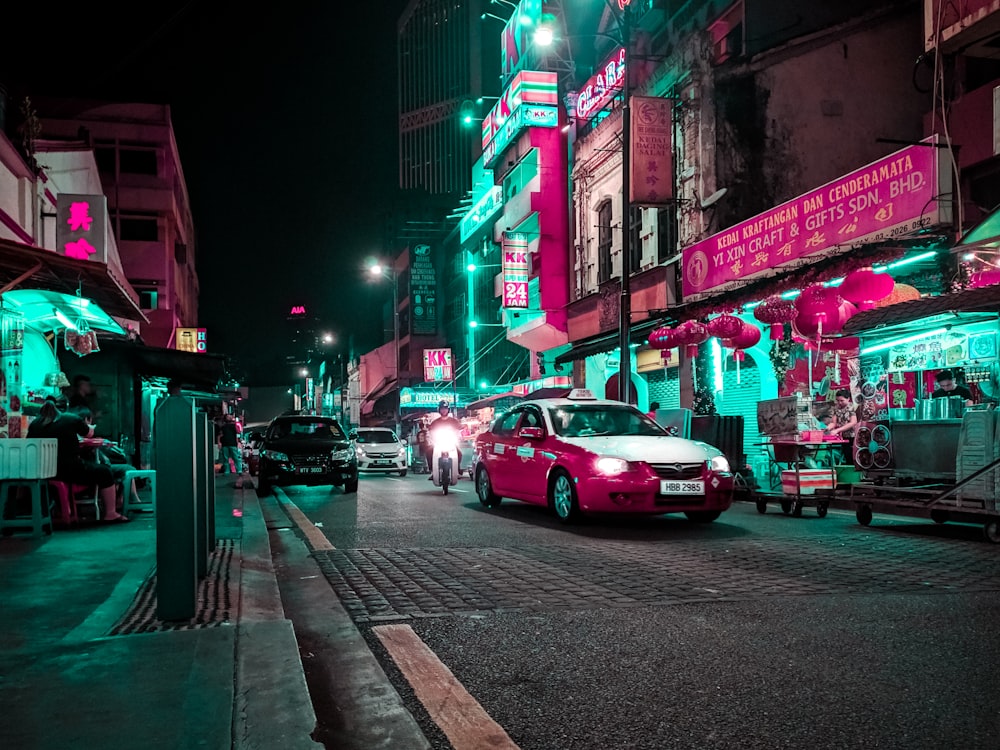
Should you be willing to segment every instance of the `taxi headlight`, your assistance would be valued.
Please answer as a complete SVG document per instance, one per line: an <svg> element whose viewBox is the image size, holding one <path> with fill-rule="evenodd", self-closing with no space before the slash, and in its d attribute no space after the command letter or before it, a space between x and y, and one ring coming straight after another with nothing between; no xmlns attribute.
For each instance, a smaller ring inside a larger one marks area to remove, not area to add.
<svg viewBox="0 0 1000 750"><path fill-rule="evenodd" d="M277 451L265 449L261 451L261 456L270 460L280 462L288 462L289 460L287 454Z"/></svg>
<svg viewBox="0 0 1000 750"><path fill-rule="evenodd" d="M406 448L404 447L405 448L400 448L397 453L397 456L401 457L405 457L407 452Z"/></svg>
<svg viewBox="0 0 1000 750"><path fill-rule="evenodd" d="M710 469L722 473L729 473L731 469L727 458L723 455L720 455L710 458Z"/></svg>
<svg viewBox="0 0 1000 750"><path fill-rule="evenodd" d="M365 450L360 447L356 447L356 453L359 458L362 458L366 456Z"/></svg>
<svg viewBox="0 0 1000 750"><path fill-rule="evenodd" d="M599 472L606 475L617 475L625 472L629 470L629 462L623 459L615 457L599 457L596 462L596 467Z"/></svg>

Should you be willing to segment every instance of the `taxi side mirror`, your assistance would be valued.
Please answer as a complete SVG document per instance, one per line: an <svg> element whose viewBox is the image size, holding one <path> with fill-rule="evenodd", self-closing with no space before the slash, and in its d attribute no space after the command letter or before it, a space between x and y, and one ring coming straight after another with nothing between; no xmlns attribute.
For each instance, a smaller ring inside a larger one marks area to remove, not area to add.
<svg viewBox="0 0 1000 750"><path fill-rule="evenodd" d="M523 427L518 433L518 437L526 439L539 440L544 439L544 430L540 427Z"/></svg>

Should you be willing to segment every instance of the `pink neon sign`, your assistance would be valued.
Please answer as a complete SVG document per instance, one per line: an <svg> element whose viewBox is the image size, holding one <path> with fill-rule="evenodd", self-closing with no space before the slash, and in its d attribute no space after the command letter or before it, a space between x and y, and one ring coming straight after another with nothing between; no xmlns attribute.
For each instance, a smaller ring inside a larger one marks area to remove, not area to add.
<svg viewBox="0 0 1000 750"><path fill-rule="evenodd" d="M888 239L947 221L941 214L946 210L935 197L945 192L938 183L951 179L941 174L945 166L935 140L926 144L910 146L688 247L683 250L683 295L687 297L750 279L799 259L834 248L846 251L858 244Z"/></svg>
<svg viewBox="0 0 1000 750"><path fill-rule="evenodd" d="M522 233L505 232L503 238L502 252L503 264L503 306L507 308L528 309L528 278L529 272L527 235Z"/></svg>
<svg viewBox="0 0 1000 750"><path fill-rule="evenodd" d="M57 245L66 257L82 260L106 261L106 197L98 195L80 195L63 193L57 199L57 224L56 239Z"/></svg>
<svg viewBox="0 0 1000 750"><path fill-rule="evenodd" d="M589 120L594 114L605 106L620 89L624 77L625 65L625 48L618 49L599 71L584 84L579 93L576 108L577 120Z"/></svg>

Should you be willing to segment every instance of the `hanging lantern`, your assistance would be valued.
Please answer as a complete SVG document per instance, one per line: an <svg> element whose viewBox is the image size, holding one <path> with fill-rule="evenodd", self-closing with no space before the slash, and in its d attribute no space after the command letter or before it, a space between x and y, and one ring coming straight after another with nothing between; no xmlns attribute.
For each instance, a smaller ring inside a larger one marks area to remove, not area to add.
<svg viewBox="0 0 1000 750"><path fill-rule="evenodd" d="M857 307L843 299L831 289L825 289L820 293L814 293L805 301L797 306L799 313L792 322L793 333L804 339L816 339L823 336L839 332L850 318L857 312Z"/></svg>
<svg viewBox="0 0 1000 750"><path fill-rule="evenodd" d="M730 314L723 314L709 321L707 325L708 333L712 336L722 339L727 339L735 337L742 329L744 325L743 321L739 318Z"/></svg>
<svg viewBox="0 0 1000 750"><path fill-rule="evenodd" d="M893 291L895 284L893 278L886 273L876 273L870 266L853 271L847 275L839 288L840 295L845 299L856 304L860 309L865 310L874 308L877 302L889 296Z"/></svg>
<svg viewBox="0 0 1000 750"><path fill-rule="evenodd" d="M677 333L679 338L677 343L685 345L687 357L694 359L698 353L698 347L708 339L710 335L708 328L705 324L695 320L684 321L678 328Z"/></svg>
<svg viewBox="0 0 1000 750"><path fill-rule="evenodd" d="M785 299L777 294L767 298L754 308L753 314L758 321L770 325L770 339L775 340L781 340L784 335L784 324L793 321L798 313L793 300Z"/></svg>
<svg viewBox="0 0 1000 750"><path fill-rule="evenodd" d="M729 346L734 349L734 359L741 362L744 358L744 350L751 348L759 343L761 339L761 330L755 326L750 324L745 324L743 330L735 337L729 340Z"/></svg>
<svg viewBox="0 0 1000 750"><path fill-rule="evenodd" d="M653 330L649 335L648 342L653 349L666 350L673 348L678 345L676 338L676 331L668 327L660 327Z"/></svg>

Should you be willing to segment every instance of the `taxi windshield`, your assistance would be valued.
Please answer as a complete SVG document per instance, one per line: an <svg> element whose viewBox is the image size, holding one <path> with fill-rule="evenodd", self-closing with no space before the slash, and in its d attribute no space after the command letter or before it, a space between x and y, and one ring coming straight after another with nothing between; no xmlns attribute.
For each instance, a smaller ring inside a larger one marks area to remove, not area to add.
<svg viewBox="0 0 1000 750"><path fill-rule="evenodd" d="M626 405L590 404L572 404L550 408L550 417L557 435L564 437L615 436L619 435L665 435L665 431L650 419L633 408Z"/></svg>

